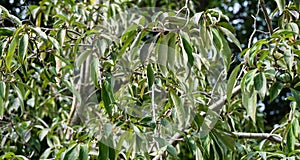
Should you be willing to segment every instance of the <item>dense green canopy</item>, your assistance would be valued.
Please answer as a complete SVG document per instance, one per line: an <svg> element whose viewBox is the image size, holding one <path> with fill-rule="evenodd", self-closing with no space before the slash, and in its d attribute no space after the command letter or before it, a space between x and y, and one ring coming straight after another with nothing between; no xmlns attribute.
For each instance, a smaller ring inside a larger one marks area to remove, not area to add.
<svg viewBox="0 0 300 160"><path fill-rule="evenodd" d="M300 71L299 54L299 15L300 5L297 0L293 1L276 0L266 3L262 0L256 1L197 1L189 0L177 2L148 0L132 2L126 0L104 1L59 1L43 0L38 3L12 1L0 7L0 105L0 159L233 159L300 158L299 123L300 90L299 75ZM14 2L27 7L27 15L13 7ZM285 106L280 112L273 104Z"/></svg>

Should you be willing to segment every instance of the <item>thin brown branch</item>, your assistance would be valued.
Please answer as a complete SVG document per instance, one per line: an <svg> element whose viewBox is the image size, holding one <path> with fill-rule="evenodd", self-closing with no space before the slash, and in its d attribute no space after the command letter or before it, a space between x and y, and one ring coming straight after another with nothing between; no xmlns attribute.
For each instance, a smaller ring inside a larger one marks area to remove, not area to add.
<svg viewBox="0 0 300 160"><path fill-rule="evenodd" d="M271 20L268 14L265 4L264 0L260 0L260 4L262 8L265 18L267 25L270 35L274 34L273 33L273 30Z"/></svg>

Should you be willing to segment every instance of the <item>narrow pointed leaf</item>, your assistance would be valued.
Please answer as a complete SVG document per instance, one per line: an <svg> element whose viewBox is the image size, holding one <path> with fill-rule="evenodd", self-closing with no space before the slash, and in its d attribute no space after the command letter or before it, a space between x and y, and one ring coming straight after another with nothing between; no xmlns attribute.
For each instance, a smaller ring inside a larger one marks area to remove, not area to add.
<svg viewBox="0 0 300 160"><path fill-rule="evenodd" d="M281 91L283 87L283 84L278 82L277 82L271 87L269 93L270 91L270 100L271 102L278 96Z"/></svg>
<svg viewBox="0 0 300 160"><path fill-rule="evenodd" d="M148 64L147 68L147 72L148 84L149 88L151 88L154 82L154 74L151 64Z"/></svg>
<svg viewBox="0 0 300 160"><path fill-rule="evenodd" d="M236 66L230 75L230 76L227 83L227 93L226 91L227 95L227 102L230 103L230 100L232 95L232 91L236 82L237 79L236 79L238 72L240 68L240 65L239 65L237 66Z"/></svg>
<svg viewBox="0 0 300 160"><path fill-rule="evenodd" d="M18 49L19 53L19 58L21 58L21 62L23 63L27 54L28 48L28 43L29 39L28 34L24 34L21 38L20 42L19 43L19 51Z"/></svg>
<svg viewBox="0 0 300 160"><path fill-rule="evenodd" d="M6 64L6 68L9 72L11 68L11 63L13 59L13 56L15 52L15 50L17 46L19 37L17 36L15 36L12 40L9 45L8 51L5 59Z"/></svg>
<svg viewBox="0 0 300 160"><path fill-rule="evenodd" d="M242 50L241 45L237 38L234 36L232 32L225 28L220 26L219 28L226 36L230 38L233 42L240 50L241 51Z"/></svg>

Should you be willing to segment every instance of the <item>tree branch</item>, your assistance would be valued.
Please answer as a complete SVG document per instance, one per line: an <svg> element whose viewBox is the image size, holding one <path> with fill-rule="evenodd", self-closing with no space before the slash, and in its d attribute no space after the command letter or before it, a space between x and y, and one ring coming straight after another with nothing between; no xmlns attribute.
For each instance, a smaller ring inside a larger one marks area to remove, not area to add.
<svg viewBox="0 0 300 160"><path fill-rule="evenodd" d="M266 8L264 0L260 0L260 4L262 8L265 18L267 25L270 35L274 34L273 33L273 30L271 21Z"/></svg>
<svg viewBox="0 0 300 160"><path fill-rule="evenodd" d="M253 133L237 132L233 132L233 133L237 138L241 138L256 139L267 139L273 142L280 143L284 140L283 139L280 135L276 134L266 133ZM300 148L300 143L295 143L295 147L298 148ZM227 134L230 136L233 136L231 135ZM284 143L285 145L285 142Z"/></svg>
<svg viewBox="0 0 300 160"><path fill-rule="evenodd" d="M209 106L209 110L210 109L215 111L221 108L227 100L227 96L226 95L221 98L221 99ZM241 88L239 84L238 86L235 87L232 92L232 97L236 96L240 91Z"/></svg>

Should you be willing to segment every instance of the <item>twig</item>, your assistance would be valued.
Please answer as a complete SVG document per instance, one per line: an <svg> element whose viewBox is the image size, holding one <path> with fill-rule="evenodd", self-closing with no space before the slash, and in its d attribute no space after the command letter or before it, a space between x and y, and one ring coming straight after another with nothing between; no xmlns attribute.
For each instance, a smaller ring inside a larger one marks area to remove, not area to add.
<svg viewBox="0 0 300 160"><path fill-rule="evenodd" d="M233 134L239 138L243 138L258 139L267 139L273 142L280 143L282 143L283 139L280 135L276 134L266 133L253 133L237 132L233 132ZM295 143L295 146L296 148L300 148L300 143ZM285 142L284 143L285 145Z"/></svg>
<svg viewBox="0 0 300 160"><path fill-rule="evenodd" d="M226 95L221 98L221 99L209 106L209 109L213 110L217 110L223 106L223 104L227 101L227 97ZM241 90L241 86L239 84L238 86L234 88L232 92L232 96L233 96L237 95L240 91Z"/></svg>
<svg viewBox="0 0 300 160"><path fill-rule="evenodd" d="M270 35L274 34L273 33L273 30L270 18L267 11L264 0L260 0L260 4L262 8L265 18L267 25Z"/></svg>
<svg viewBox="0 0 300 160"><path fill-rule="evenodd" d="M257 5L257 11L255 17L252 15L251 16L254 20L254 24L253 25L254 29L251 35L250 36L248 43L248 48L250 48L253 37L257 30L256 27L257 22L256 18L258 15L260 10L259 9L259 2Z"/></svg>

